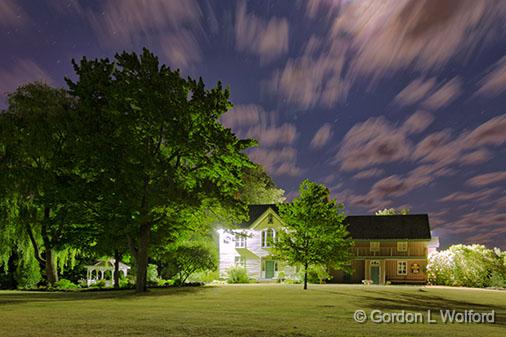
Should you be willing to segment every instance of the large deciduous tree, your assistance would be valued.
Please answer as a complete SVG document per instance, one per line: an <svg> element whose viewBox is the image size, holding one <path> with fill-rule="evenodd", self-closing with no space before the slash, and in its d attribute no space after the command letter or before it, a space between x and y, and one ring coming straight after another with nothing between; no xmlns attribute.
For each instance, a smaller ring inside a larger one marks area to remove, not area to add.
<svg viewBox="0 0 506 337"><path fill-rule="evenodd" d="M338 204L335 200L330 199L330 191L323 185L312 182L304 179L299 188L300 195L291 202L284 204L279 204L279 213L288 228L278 233L274 252L276 256L292 265L302 265L304 274L304 289L307 289L307 282L308 268L312 266L319 266L337 268L343 268L349 261L349 249L352 244L343 221L345 217L342 204Z"/></svg>
<svg viewBox="0 0 506 337"><path fill-rule="evenodd" d="M145 48L141 54L129 53L116 54L113 61L106 59L89 60L84 58L79 63L73 62L77 80L67 79L71 94L78 99L81 130L79 137L84 170L83 174L93 181L99 182L94 188L96 201L113 207L125 221L125 232L136 266L136 291L145 291L149 250L152 236L169 235L178 229L178 217L184 209L201 207L203 202L233 205L238 205L237 197L244 169L253 166L243 151L254 144L252 140L241 140L219 123L220 116L231 108L228 90L222 88L220 83L212 89L206 89L202 80L183 79L178 72L160 64L158 58Z"/></svg>
<svg viewBox="0 0 506 337"><path fill-rule="evenodd" d="M82 180L75 168L73 145L74 140L72 130L75 101L64 90L52 88L42 83L32 83L21 87L8 96L8 108L2 113L1 120L2 174L9 178L1 181L2 196L14 210L9 211L8 221L3 221L3 226L15 226L16 236L20 238L28 238L32 245L34 256L43 271L48 285L55 283L58 279L56 260L58 252L66 250L71 236L79 231L75 226L78 218L82 218L80 208L76 206L75 186ZM75 238L82 238L84 233L79 233Z"/></svg>

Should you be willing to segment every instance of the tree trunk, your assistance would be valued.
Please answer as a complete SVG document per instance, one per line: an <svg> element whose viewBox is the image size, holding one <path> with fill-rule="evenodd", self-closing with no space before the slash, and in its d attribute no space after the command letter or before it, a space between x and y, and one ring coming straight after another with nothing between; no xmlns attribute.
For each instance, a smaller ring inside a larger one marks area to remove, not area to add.
<svg viewBox="0 0 506 337"><path fill-rule="evenodd" d="M119 289L119 272L120 274L119 265L122 254L118 251L120 250L115 250L114 257L115 261L114 266L114 279L113 277L114 287L115 289Z"/></svg>
<svg viewBox="0 0 506 337"><path fill-rule="evenodd" d="M50 222L50 208L45 206L44 211L44 217L42 221L41 235L43 240L44 246L45 252L44 250L45 260L44 258L45 265L45 269L47 285L51 286L58 281L58 278L56 262L56 251L52 248L52 244L51 239L48 234L48 229Z"/></svg>
<svg viewBox="0 0 506 337"><path fill-rule="evenodd" d="M47 248L46 247L45 254L45 261L46 259L45 267L46 277L48 286L52 286L54 284L58 281L58 276L56 262L56 253L53 249Z"/></svg>
<svg viewBox="0 0 506 337"><path fill-rule="evenodd" d="M150 238L151 227L151 223L146 223L141 225L139 232L139 238L136 257L136 292L147 292L147 276L148 254L148 250Z"/></svg>
<svg viewBox="0 0 506 337"><path fill-rule="evenodd" d="M304 266L304 290L307 290L308 271L308 263L306 262Z"/></svg>

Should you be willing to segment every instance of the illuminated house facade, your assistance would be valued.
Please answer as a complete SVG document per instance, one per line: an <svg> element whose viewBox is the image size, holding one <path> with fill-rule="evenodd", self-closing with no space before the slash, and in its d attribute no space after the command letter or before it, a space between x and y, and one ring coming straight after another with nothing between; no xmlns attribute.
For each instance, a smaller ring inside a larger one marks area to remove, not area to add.
<svg viewBox="0 0 506 337"><path fill-rule="evenodd" d="M266 281L276 279L281 275L284 278L296 278L296 268L287 265L280 261L275 260L271 256L272 245L276 237L277 232L283 229L284 225L278 214L276 205L250 205L249 210L249 220L238 225L231 231L219 231L219 271L221 277L226 277L228 269L233 266L238 265L245 268L250 278L261 281Z"/></svg>
<svg viewBox="0 0 506 337"><path fill-rule="evenodd" d="M437 238L431 238L429 221L427 214L416 214L414 215L375 216L348 216L345 221L354 243L352 249L351 274L340 271L330 271L334 282L341 282L358 283L365 282L377 284L394 283L426 283L426 267L428 253L438 247ZM297 278L297 271L295 267L287 265L271 257L272 245L276 238L276 233L284 228L284 224L278 214L276 205L251 205L249 211L249 220L236 226L232 231L219 231L219 271L221 277L226 277L228 269L233 266L238 265L245 268L250 278L260 281L266 281L281 278Z"/></svg>

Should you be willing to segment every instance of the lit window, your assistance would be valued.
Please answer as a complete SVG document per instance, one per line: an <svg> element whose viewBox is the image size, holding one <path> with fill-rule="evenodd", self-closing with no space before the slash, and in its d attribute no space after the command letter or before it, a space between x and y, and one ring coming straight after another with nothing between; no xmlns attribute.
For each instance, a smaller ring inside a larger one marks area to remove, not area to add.
<svg viewBox="0 0 506 337"><path fill-rule="evenodd" d="M276 234L274 230L275 229L270 228L263 231L262 232L262 247L265 248L272 247L273 243L275 242L275 238Z"/></svg>
<svg viewBox="0 0 506 337"><path fill-rule="evenodd" d="M408 243L405 241L400 241L402 242L397 242L397 251L402 252L406 252L408 249Z"/></svg>
<svg viewBox="0 0 506 337"><path fill-rule="evenodd" d="M380 242L370 242L370 251L373 252L378 252L380 249Z"/></svg>
<svg viewBox="0 0 506 337"><path fill-rule="evenodd" d="M397 264L397 274L400 275L407 275L407 262L405 261L398 261Z"/></svg>
<svg viewBox="0 0 506 337"><path fill-rule="evenodd" d="M245 268L246 266L246 258L243 256L235 256L235 265L240 266Z"/></svg>
<svg viewBox="0 0 506 337"><path fill-rule="evenodd" d="M246 236L242 234L235 234L235 247L238 248L245 248L246 246Z"/></svg>

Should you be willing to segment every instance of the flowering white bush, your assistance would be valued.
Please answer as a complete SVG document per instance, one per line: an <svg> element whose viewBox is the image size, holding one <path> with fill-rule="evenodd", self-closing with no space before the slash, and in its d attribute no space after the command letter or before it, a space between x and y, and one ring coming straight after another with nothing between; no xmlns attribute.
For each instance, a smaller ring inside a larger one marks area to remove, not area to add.
<svg viewBox="0 0 506 337"><path fill-rule="evenodd" d="M428 277L428 281L432 284L456 286L481 287L506 287L506 252L502 252L498 249L488 249L482 245L454 245L445 250L431 253L428 258L427 273Z"/></svg>

